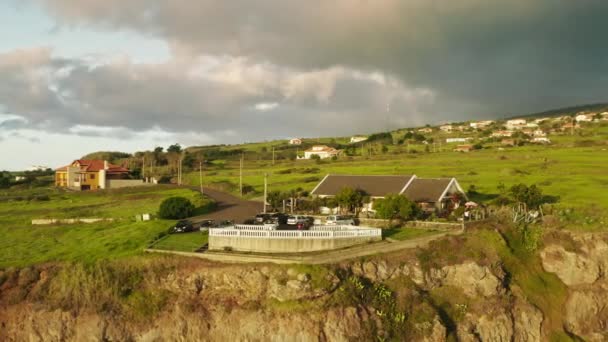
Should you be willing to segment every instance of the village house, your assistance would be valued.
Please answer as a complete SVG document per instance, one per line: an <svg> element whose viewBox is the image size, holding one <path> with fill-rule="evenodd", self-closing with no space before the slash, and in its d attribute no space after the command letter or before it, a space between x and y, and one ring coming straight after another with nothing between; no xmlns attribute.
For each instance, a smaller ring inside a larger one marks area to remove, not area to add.
<svg viewBox="0 0 608 342"><path fill-rule="evenodd" d="M304 152L304 159L311 159L312 156L315 155L319 156L322 159L330 158L336 156L338 156L341 152L341 150L338 150L334 148L324 145L316 145L311 148L305 151Z"/></svg>
<svg viewBox="0 0 608 342"><path fill-rule="evenodd" d="M534 137L544 137L548 134L542 130L538 129L534 131L533 134Z"/></svg>
<svg viewBox="0 0 608 342"><path fill-rule="evenodd" d="M56 169L55 176L55 186L77 190L92 190L143 185L143 180L133 180L129 179L129 169L119 166L111 164L103 160L75 160L69 165Z"/></svg>
<svg viewBox="0 0 608 342"><path fill-rule="evenodd" d="M455 178L419 178L415 175L388 176L384 175L328 175L312 190L311 195L321 198L334 197L344 188L351 188L361 191L370 197L370 202L364 205L363 212L374 212L374 201L385 198L388 194L396 194L403 195L420 206L424 211L442 213L457 208L460 203L455 198L466 199L465 193ZM325 211L330 209L325 207Z"/></svg>
<svg viewBox="0 0 608 342"><path fill-rule="evenodd" d="M505 125L506 126L508 130L513 130L521 128L525 126L526 126L527 122L525 119L510 119L512 120L508 120Z"/></svg>
<svg viewBox="0 0 608 342"><path fill-rule="evenodd" d="M429 134L433 132L433 129L429 127L425 127L425 128L418 129L417 131L420 133Z"/></svg>
<svg viewBox="0 0 608 342"><path fill-rule="evenodd" d="M551 143L550 139L546 137L534 137L531 141L534 143L549 144Z"/></svg>
<svg viewBox="0 0 608 342"><path fill-rule="evenodd" d="M302 139L298 138L293 138L289 140L289 144L292 145L301 145L302 143Z"/></svg>
<svg viewBox="0 0 608 342"><path fill-rule="evenodd" d="M484 121L472 122L469 124L471 128L477 129L481 129L486 127L489 126L495 122L491 120L486 120Z"/></svg>
<svg viewBox="0 0 608 342"><path fill-rule="evenodd" d="M542 123L549 120L551 118L545 117L541 118L539 118L534 120L535 123L538 124Z"/></svg>
<svg viewBox="0 0 608 342"><path fill-rule="evenodd" d="M529 128L537 128L539 127L538 123L532 122L528 122L527 124L526 122L526 127Z"/></svg>
<svg viewBox="0 0 608 342"><path fill-rule="evenodd" d="M594 114L577 114L575 118L576 122L592 122L594 119Z"/></svg>
<svg viewBox="0 0 608 342"><path fill-rule="evenodd" d="M461 145L457 145L455 149L453 150L456 152L469 152L473 150L474 149L473 145L469 144L465 144Z"/></svg>
<svg viewBox="0 0 608 342"><path fill-rule="evenodd" d="M513 135L513 131L509 131L502 130L498 131L492 132L491 137L510 137Z"/></svg>
<svg viewBox="0 0 608 342"><path fill-rule="evenodd" d="M443 125L439 127L440 130L444 132L448 133L452 132L453 128L453 126L451 125Z"/></svg>
<svg viewBox="0 0 608 342"><path fill-rule="evenodd" d="M366 136L352 136L350 139L350 143L356 143L364 141L368 139Z"/></svg>

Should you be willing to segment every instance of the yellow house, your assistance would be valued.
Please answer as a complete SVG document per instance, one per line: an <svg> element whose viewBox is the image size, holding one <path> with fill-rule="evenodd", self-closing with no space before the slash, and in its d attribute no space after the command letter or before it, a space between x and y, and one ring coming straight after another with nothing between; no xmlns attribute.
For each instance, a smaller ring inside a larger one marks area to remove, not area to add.
<svg viewBox="0 0 608 342"><path fill-rule="evenodd" d="M109 180L118 180L128 178L129 170L119 166L110 164L106 161L102 160L76 160L69 165L60 168L56 170L55 179L55 185L58 187L64 187L79 190L90 190L105 189Z"/></svg>

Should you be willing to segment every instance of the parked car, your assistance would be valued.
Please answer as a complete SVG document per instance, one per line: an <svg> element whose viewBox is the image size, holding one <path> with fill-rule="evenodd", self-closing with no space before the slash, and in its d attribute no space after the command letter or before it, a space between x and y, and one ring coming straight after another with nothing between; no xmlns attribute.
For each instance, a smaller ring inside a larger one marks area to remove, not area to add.
<svg viewBox="0 0 608 342"><path fill-rule="evenodd" d="M180 220L170 229L171 233L181 233L190 232L194 231L194 227L192 223L190 221L186 220Z"/></svg>
<svg viewBox="0 0 608 342"><path fill-rule="evenodd" d="M271 218L271 215L267 213L260 213L255 216L254 222L257 224L261 224L269 222Z"/></svg>
<svg viewBox="0 0 608 342"><path fill-rule="evenodd" d="M230 220L223 220L216 223L214 228L221 228L231 226L235 225L234 224L234 222Z"/></svg>
<svg viewBox="0 0 608 342"><path fill-rule="evenodd" d="M202 231L206 231L210 228L214 227L215 225L215 221L213 220L204 220L199 223L199 230Z"/></svg>
<svg viewBox="0 0 608 342"><path fill-rule="evenodd" d="M272 213L271 216L271 223L279 224L286 224L289 216L283 213Z"/></svg>
<svg viewBox="0 0 608 342"><path fill-rule="evenodd" d="M344 215L331 215L327 217L326 222L327 225L355 225L355 220L352 216Z"/></svg>
<svg viewBox="0 0 608 342"><path fill-rule="evenodd" d="M290 225L296 225L299 223L304 223L308 222L308 220L305 216L297 215L289 215L287 219L287 224Z"/></svg>
<svg viewBox="0 0 608 342"><path fill-rule="evenodd" d="M311 224L308 220L306 221L297 223L296 226L297 230L308 230L310 228Z"/></svg>

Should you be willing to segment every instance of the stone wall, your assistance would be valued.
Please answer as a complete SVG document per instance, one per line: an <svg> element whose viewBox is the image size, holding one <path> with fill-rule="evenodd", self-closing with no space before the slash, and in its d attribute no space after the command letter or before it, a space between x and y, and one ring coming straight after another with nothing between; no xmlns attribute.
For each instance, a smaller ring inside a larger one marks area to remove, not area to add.
<svg viewBox="0 0 608 342"><path fill-rule="evenodd" d="M144 183L144 181L140 179L141 180L123 179L107 179L106 182L106 188L109 189L123 188L128 187L142 186L146 186L155 185L152 183Z"/></svg>

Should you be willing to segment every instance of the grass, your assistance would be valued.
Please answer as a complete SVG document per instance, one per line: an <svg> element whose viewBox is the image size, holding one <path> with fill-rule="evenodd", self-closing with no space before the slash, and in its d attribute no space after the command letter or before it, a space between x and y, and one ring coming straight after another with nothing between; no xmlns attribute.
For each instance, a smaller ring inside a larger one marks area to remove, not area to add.
<svg viewBox="0 0 608 342"><path fill-rule="evenodd" d="M152 245L151 248L165 250L172 250L186 252L193 252L197 250L204 245L208 243L208 232L192 232L190 233L171 234L164 237Z"/></svg>
<svg viewBox="0 0 608 342"><path fill-rule="evenodd" d="M145 213L155 213L161 201L167 197L180 196L188 198L198 207L207 207L209 201L193 190L164 186L122 189L94 192L68 192L48 189L38 190L50 196L48 201L28 201L22 200L0 201L0 268L14 266L19 267L51 261L79 261L90 263L100 259L110 259L121 258L138 254L153 240L167 231L174 221L156 219L145 222L135 222L135 215ZM116 221L83 224L32 226L31 220L37 218L69 218L72 217L93 217L112 218ZM18 191L13 191L11 197L21 196Z"/></svg>
<svg viewBox="0 0 608 342"><path fill-rule="evenodd" d="M439 231L429 229L407 228L394 228L390 229L383 230L383 238L390 238L395 240L402 241L420 237L428 236L437 234Z"/></svg>

